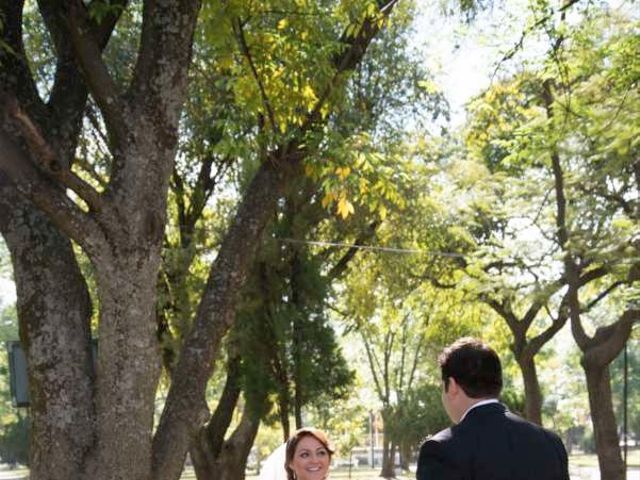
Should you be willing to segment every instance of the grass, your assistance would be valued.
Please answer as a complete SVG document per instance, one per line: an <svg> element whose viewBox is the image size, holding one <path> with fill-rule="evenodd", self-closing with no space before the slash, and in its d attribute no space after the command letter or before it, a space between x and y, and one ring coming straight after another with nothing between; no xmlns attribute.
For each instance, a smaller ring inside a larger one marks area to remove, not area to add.
<svg viewBox="0 0 640 480"><path fill-rule="evenodd" d="M598 460L596 454L572 454L569 459L571 465L580 466L598 467ZM640 448L628 449L627 466L629 467L640 468Z"/></svg>
<svg viewBox="0 0 640 480"><path fill-rule="evenodd" d="M358 480L379 480L379 468L372 469L361 467L363 468L352 468L350 476L348 468L333 468L330 475L331 480L345 480L349 479ZM597 467L598 463L596 455L592 454L572 454L569 459L570 465L574 467ZM9 471L0 471L0 480L7 479L20 479L27 478L28 473L28 469L21 469ZM634 468L640 468L640 448L629 449L628 456L628 466ZM192 468L186 468L180 480L195 480L196 478ZM410 473L408 474L399 474L396 480L415 480L415 474ZM257 474L250 474L246 476L246 480L257 480Z"/></svg>
<svg viewBox="0 0 640 480"><path fill-rule="evenodd" d="M372 469L364 467L352 469L350 477L348 469L344 468L335 468L331 470L330 477L331 480L345 480L349 479L358 480L380 480L379 474L380 468ZM570 466L575 467L598 467L598 462L596 454L574 454L569 457ZM628 457L627 462L629 468L640 468L640 448L637 448L628 450ZM397 475L397 480L415 480L415 473L405 473ZM181 480L195 480L195 475L191 471L184 474ZM246 475L246 480L257 480L258 476L255 474Z"/></svg>

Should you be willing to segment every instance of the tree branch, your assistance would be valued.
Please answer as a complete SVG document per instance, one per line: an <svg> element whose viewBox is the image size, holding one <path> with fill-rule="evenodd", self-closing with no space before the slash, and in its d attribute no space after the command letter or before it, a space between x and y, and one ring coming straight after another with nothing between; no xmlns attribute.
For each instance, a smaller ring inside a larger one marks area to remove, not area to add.
<svg viewBox="0 0 640 480"><path fill-rule="evenodd" d="M520 38L510 50L499 60L491 77L494 78L502 64L514 57L517 52L523 47L524 41L529 34L533 32L551 19L554 14L559 13L563 13L580 0L568 0L558 9L544 16L523 31Z"/></svg>
<svg viewBox="0 0 640 480"><path fill-rule="evenodd" d="M9 100L8 112L16 121L19 127L23 137L30 149L33 158L40 162L40 167L52 177L60 182L64 186L75 192L82 200L86 202L90 209L96 212L101 212L103 209L103 202L97 192L88 184L71 172L68 166L61 164L57 155L37 127L15 101Z"/></svg>
<svg viewBox="0 0 640 480"><path fill-rule="evenodd" d="M151 123L161 128L166 125L172 129L177 127L182 106L182 96L176 97L175 93L182 91L187 81L187 72L192 53L193 35L197 17L201 6L201 0L176 0L152 1L146 0L143 9L143 25L137 62L134 68L133 78L128 94L141 114L149 116ZM177 140L172 130L168 132L159 130L158 135L163 137L169 135L169 138L162 138L163 141L173 142Z"/></svg>
<svg viewBox="0 0 640 480"><path fill-rule="evenodd" d="M102 112L110 137L110 141L113 151L126 145L128 141L128 131L124 116L125 107L120 97L120 93L103 60L100 46L92 31L91 24L87 10L80 0L71 0L69 7L68 30L79 66L89 90Z"/></svg>
<svg viewBox="0 0 640 480"><path fill-rule="evenodd" d="M333 280L341 276L345 272L350 261L354 258L358 251L358 247L364 244L369 239L373 237L377 228L381 223L378 221L374 221L367 227L367 231L363 233L355 240L353 244L334 266L330 270L327 275L327 278Z"/></svg>
<svg viewBox="0 0 640 480"><path fill-rule="evenodd" d="M366 17L355 35L352 36L348 34L352 26L350 25L343 34L340 41L346 46L345 50L333 60L334 66L336 70L331 80L329 81L324 90L319 96L315 106L307 116L306 120L300 129L304 131L317 122L321 116L321 111L328 99L338 86L341 78L345 73L354 69L362 59L370 43L379 31L381 27L381 22L376 18ZM398 0L391 0L380 5L380 13L383 19L387 19L391 13Z"/></svg>
<svg viewBox="0 0 640 480"><path fill-rule="evenodd" d="M611 285L603 291L598 294L595 299L594 299L587 305L581 309L581 313L585 313L588 312L603 299L609 295L613 291L617 288L625 284L625 281L616 281Z"/></svg>
<svg viewBox="0 0 640 480"><path fill-rule="evenodd" d="M59 228L81 245L88 253L95 253L101 246L105 244L101 228L95 222L93 218L81 211L79 207L56 185L46 178L40 172L2 129L0 129L0 168L0 172L6 173L20 193L24 195L48 215L55 224ZM86 227L91 224L91 228Z"/></svg>
<svg viewBox="0 0 640 480"><path fill-rule="evenodd" d="M2 28L0 28L0 38L5 45L0 47L0 92L9 95L14 93L22 105L27 105L31 114L44 115L45 111L45 106L40 97L28 64L23 42L22 19L24 4L24 0L9 0L0 2L0 18L2 22Z"/></svg>
<svg viewBox="0 0 640 480"><path fill-rule="evenodd" d="M233 24L233 29L236 34L241 50L249 65L253 76L258 86L263 104L268 116L271 127L274 133L278 131L274 112L271 103L263 83L253 61L251 53L245 38L242 24L239 18Z"/></svg>

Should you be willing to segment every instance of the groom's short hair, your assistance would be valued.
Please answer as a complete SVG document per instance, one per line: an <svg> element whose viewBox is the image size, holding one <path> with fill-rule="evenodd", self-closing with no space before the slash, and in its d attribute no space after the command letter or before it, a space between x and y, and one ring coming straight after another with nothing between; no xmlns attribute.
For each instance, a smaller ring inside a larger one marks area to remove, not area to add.
<svg viewBox="0 0 640 480"><path fill-rule="evenodd" d="M500 394L502 387L502 370L500 360L496 352L480 340L469 337L463 337L444 349L438 358L445 390L448 390L449 378L453 378L469 398L484 398L488 397L497 398Z"/></svg>

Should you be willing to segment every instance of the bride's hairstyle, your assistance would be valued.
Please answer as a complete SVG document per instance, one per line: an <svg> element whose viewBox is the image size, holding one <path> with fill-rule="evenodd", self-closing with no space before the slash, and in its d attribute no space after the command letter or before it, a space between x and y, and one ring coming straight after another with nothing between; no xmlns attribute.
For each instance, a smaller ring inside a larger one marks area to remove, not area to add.
<svg viewBox="0 0 640 480"><path fill-rule="evenodd" d="M288 480L295 480L295 476L293 471L289 466L294 457L296 448L301 439L307 436L313 437L321 443L328 452L330 461L335 450L330 443L326 435L322 430L310 427L306 427L298 430L287 440L285 459L285 468Z"/></svg>

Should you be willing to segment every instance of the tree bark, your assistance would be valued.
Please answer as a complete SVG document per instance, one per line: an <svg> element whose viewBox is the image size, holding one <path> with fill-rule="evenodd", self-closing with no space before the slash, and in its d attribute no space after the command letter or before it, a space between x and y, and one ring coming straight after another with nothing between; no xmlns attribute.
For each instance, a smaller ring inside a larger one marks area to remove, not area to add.
<svg viewBox="0 0 640 480"><path fill-rule="evenodd" d="M594 432L600 475L601 480L622 480L626 478L620 447L616 421L613 408L609 369L609 365L594 365L583 358L582 363L586 376L588 394L591 416Z"/></svg>
<svg viewBox="0 0 640 480"><path fill-rule="evenodd" d="M240 423L231 436L224 444L222 452L212 476L202 477L198 476L198 480L243 480L245 477L245 472L249 455L260 425L260 418L245 409L242 416Z"/></svg>
<svg viewBox="0 0 640 480"><path fill-rule="evenodd" d="M526 355L518 355L516 359L521 370L524 383L525 393L525 407L524 416L530 421L542 426L542 395L537 375L536 365L533 358Z"/></svg>
<svg viewBox="0 0 640 480"><path fill-rule="evenodd" d="M385 425L383 433L383 450L382 463L380 477L387 478L395 478L395 445L393 445L388 433L386 426L388 423L388 415L383 412L383 425Z"/></svg>
<svg viewBox="0 0 640 480"><path fill-rule="evenodd" d="M25 350L28 364L31 419L30 456L31 478L58 480L81 478L84 459L94 443L93 370L89 321L91 316L91 305L86 287L69 241L58 232L47 219L22 198L8 185L0 186L0 228L11 253L17 292L17 305L21 340Z"/></svg>
<svg viewBox="0 0 640 480"><path fill-rule="evenodd" d="M106 264L98 266L98 290L101 303L100 318L96 399L98 441L89 471L90 479L150 479L151 457L151 432L153 427L154 401L160 370L160 357L156 333L155 310L155 284L159 259L142 251L134 256L132 247L125 255Z"/></svg>
<svg viewBox="0 0 640 480"><path fill-rule="evenodd" d="M32 424L31 449L31 479L57 479L82 478L88 457L95 444L94 370L90 329L91 305L85 281L76 261L71 242L36 206L20 195L16 187L0 170L0 229L10 249L16 281L18 313L21 339L25 348L28 364ZM42 131L56 157L57 166L68 169L74 155L87 93L60 18L51 2L40 2L42 16L49 30L58 55L55 76L47 105L41 100L27 63L22 40L23 0L0 0L0 14L3 20L2 39L13 51L0 47L0 89L5 96L0 103L0 107L7 107L7 97L17 99L36 127ZM17 161L28 159L26 143L5 142L6 136L15 134L14 126L4 117L0 122L0 139L4 148L0 149L4 164L10 163L15 152L20 152ZM93 23L90 29L99 49L103 49L119 16L119 10L115 9L98 23Z"/></svg>
<svg viewBox="0 0 640 480"><path fill-rule="evenodd" d="M380 477L389 479L390 478L396 478L395 471L395 446L390 440L386 438L386 433L383 433L383 448L382 469L381 467Z"/></svg>
<svg viewBox="0 0 640 480"><path fill-rule="evenodd" d="M214 478L219 466L219 458L224 448L225 442L224 438L230 424L241 394L240 377L240 365L241 361L239 356L233 355L227 363L227 374L224 388L215 411L207 424L200 429L190 449L191 457L198 480Z"/></svg>
<svg viewBox="0 0 640 480"><path fill-rule="evenodd" d="M237 407L241 392L240 371L240 357L236 356L228 361L227 378L223 392L217 407L208 424L200 430L191 447L190 452L196 474L198 480L240 480L244 478L248 457L260 424L260 412L252 412L245 403L240 423L229 438L225 441L225 435L232 420L233 414Z"/></svg>

